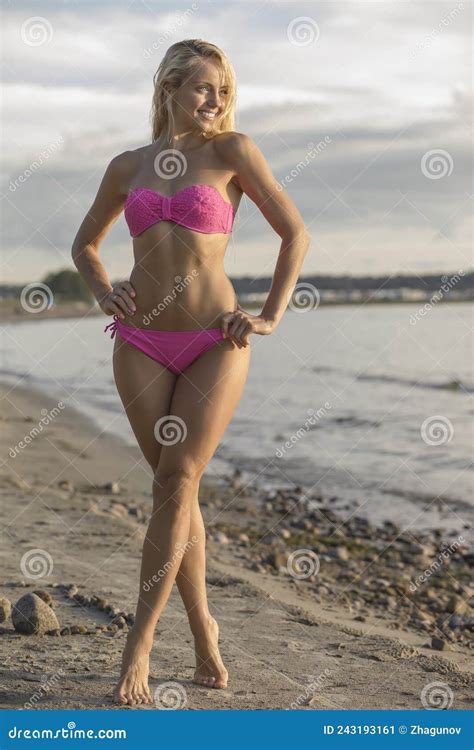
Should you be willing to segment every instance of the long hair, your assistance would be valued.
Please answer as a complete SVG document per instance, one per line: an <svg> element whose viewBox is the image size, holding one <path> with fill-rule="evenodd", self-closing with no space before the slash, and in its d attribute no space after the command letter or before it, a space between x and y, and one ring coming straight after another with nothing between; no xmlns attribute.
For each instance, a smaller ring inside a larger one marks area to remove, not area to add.
<svg viewBox="0 0 474 750"><path fill-rule="evenodd" d="M156 141L165 132L166 140L169 144L174 122L172 111L172 98L164 87L165 83L170 84L173 89L178 88L186 79L190 77L203 61L210 59L220 66L224 81L228 91L225 108L214 124L214 128L208 133L204 133L205 137L211 138L218 133L236 130L234 120L236 96L236 77L232 66L226 55L219 47L200 39L193 39L178 42L169 47L153 78L154 90L150 119L152 127L152 142Z"/></svg>

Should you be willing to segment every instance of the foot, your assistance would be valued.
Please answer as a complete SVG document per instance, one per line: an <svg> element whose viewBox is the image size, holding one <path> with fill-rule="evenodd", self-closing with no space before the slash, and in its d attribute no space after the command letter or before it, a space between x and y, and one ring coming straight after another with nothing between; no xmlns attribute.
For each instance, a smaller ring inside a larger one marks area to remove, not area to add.
<svg viewBox="0 0 474 750"><path fill-rule="evenodd" d="M228 673L222 661L218 646L219 627L215 619L211 617L201 633L195 635L196 668L193 680L194 683L215 688L227 688Z"/></svg>
<svg viewBox="0 0 474 750"><path fill-rule="evenodd" d="M128 635L122 658L121 674L113 693L113 702L123 705L130 705L153 704L153 699L148 684L149 662L149 654L151 650L152 642L144 639L142 635L133 632L133 626Z"/></svg>

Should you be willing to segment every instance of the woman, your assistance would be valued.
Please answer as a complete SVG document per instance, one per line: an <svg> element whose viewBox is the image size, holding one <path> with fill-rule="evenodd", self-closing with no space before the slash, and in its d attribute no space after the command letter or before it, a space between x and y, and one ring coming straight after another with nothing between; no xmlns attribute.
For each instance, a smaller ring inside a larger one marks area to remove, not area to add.
<svg viewBox="0 0 474 750"><path fill-rule="evenodd" d="M242 395L250 360L250 334L267 335L274 331L286 308L310 242L299 211L277 183L255 142L234 130L235 76L227 57L217 46L201 40L186 40L170 46L155 75L152 114L152 143L114 157L108 166L95 199L76 236L72 253L75 264L106 314L115 316L109 327L115 335L113 367L116 386L140 448L153 471L153 510L144 543L135 621L127 636L120 678L114 692L114 702L133 705L153 703L148 684L149 657L156 625L176 581L195 641L196 667L193 682L210 687L226 688L228 675L218 649L218 624L208 610L205 576L205 532L198 500L199 480L219 443ZM260 315L250 315L239 307L234 289L223 268L225 251L242 192L250 197L282 240L271 289ZM130 279L112 287L99 257L99 245L123 209L133 239L134 265ZM167 419L180 432L179 440L166 438Z"/></svg>

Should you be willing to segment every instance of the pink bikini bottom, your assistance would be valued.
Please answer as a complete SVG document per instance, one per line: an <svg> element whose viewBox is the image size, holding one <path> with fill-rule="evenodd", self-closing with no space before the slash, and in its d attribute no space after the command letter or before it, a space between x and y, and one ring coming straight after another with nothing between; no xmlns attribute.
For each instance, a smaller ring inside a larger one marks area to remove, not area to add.
<svg viewBox="0 0 474 750"><path fill-rule="evenodd" d="M171 331L151 330L124 325L118 315L114 315L114 321L105 327L104 332L112 328L111 339L118 330L122 338L165 367L175 374L180 374L194 361L206 351L213 347L216 343L224 338L221 328L216 328L186 331Z"/></svg>

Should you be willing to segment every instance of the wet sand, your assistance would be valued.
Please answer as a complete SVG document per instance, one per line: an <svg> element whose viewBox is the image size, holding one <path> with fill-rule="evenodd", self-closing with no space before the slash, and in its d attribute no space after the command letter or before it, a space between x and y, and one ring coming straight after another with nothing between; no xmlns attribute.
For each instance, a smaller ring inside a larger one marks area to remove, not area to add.
<svg viewBox="0 0 474 750"><path fill-rule="evenodd" d="M117 679L126 632L135 610L141 549L151 505L151 473L138 448L129 447L117 436L101 433L96 425L69 407L61 409L51 397L2 384L0 417L2 426L0 596L14 603L27 592L49 592L60 629L51 635L25 635L14 630L10 615L0 625L0 708L152 710L166 706L187 709L419 709L441 697L447 708L467 709L472 688L472 613L469 602L473 560L466 547L458 543L434 574L411 591L409 585L435 562L445 542L434 533L423 539L388 524L378 530L361 517L343 521L334 514L330 497L307 498L301 488L264 493L257 485L244 485L237 474L220 482L206 474L199 494L208 533L208 588L211 611L220 624L222 655L230 676L227 690L214 690L191 684L194 667L193 641L176 587L160 620L151 657L150 686L157 705L119 708L111 702L111 690ZM30 550L38 550L38 569L28 557ZM37 425L47 412L51 418L41 431Z"/></svg>

